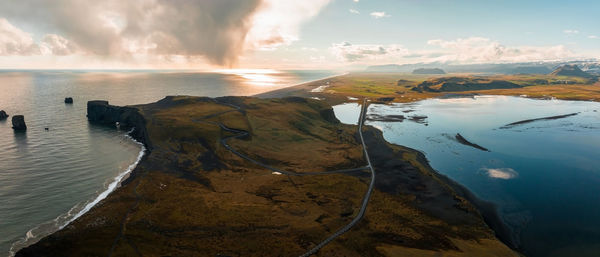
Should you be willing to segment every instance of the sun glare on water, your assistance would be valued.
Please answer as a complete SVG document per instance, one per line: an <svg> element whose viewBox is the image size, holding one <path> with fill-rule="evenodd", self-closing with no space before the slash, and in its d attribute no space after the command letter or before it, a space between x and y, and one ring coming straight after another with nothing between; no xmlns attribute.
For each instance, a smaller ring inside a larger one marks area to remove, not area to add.
<svg viewBox="0 0 600 257"><path fill-rule="evenodd" d="M222 70L216 70L215 72L226 74L230 74L238 76L244 79L245 83L256 86L276 86L282 82L277 78L277 74L280 74L281 72L276 70L270 69L224 69Z"/></svg>

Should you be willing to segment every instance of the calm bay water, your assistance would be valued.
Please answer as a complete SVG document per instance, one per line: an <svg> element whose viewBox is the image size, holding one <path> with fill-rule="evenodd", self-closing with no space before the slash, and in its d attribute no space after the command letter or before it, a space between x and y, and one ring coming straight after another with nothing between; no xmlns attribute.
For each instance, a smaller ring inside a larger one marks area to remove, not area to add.
<svg viewBox="0 0 600 257"><path fill-rule="evenodd" d="M57 71L0 71L0 108L10 115L23 114L29 129L24 133L13 132L10 120L0 121L0 255L6 255L12 247L16 250L58 229L105 194L118 183L115 178L125 175L140 156L141 146L126 137L126 132L88 124L86 117L86 105L88 100L106 100L115 105L128 105L154 102L168 95L195 95L199 96L252 95L333 75L334 73L326 71L257 71L248 70L219 73L147 71L111 72ZM64 97L74 97L74 104L68 105L63 103Z"/></svg>
<svg viewBox="0 0 600 257"><path fill-rule="evenodd" d="M432 99L415 103L388 105L371 105L368 113L381 115L398 114L407 116L427 116L426 120L419 123L408 120L401 122L367 122L380 128L388 141L423 151L435 169L464 185L481 198L496 203L504 220L519 237L526 256L600 256L600 148L600 103L551 100L537 100L515 97L493 96L483 96L475 98L443 99ZM346 123L356 123L356 116L347 113L358 113L359 107L355 104L346 104L334 108L338 117ZM567 114L576 112L580 114L562 119L538 121L505 129L499 129L504 125L521 120ZM486 152L459 143L454 136L458 133L471 142L491 150Z"/></svg>

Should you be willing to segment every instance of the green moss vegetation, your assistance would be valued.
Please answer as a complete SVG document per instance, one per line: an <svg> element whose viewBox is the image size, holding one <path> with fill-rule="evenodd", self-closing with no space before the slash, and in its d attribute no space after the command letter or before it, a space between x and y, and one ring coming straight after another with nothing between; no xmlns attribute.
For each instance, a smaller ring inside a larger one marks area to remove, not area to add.
<svg viewBox="0 0 600 257"><path fill-rule="evenodd" d="M600 84L597 79L572 76L541 75L533 74L503 75L457 74L431 75L417 75L401 73L351 73L346 75L328 79L329 85L323 92L296 94L306 96L315 96L326 99L330 102L335 103L342 101L347 101L347 97L361 98L366 97L376 100L382 98L391 98L393 102L409 102L443 96L450 93L470 94L511 95L517 96L522 95L534 98L554 98L569 100L583 100L600 101ZM453 80L462 80L457 84L467 83L474 87L472 90L467 89L441 92L431 92L420 90L411 90L425 82L432 82L430 86L435 90L440 90L446 81L452 83ZM323 83L318 81L304 86L308 88L317 87ZM509 83L521 86L517 88L499 88Z"/></svg>

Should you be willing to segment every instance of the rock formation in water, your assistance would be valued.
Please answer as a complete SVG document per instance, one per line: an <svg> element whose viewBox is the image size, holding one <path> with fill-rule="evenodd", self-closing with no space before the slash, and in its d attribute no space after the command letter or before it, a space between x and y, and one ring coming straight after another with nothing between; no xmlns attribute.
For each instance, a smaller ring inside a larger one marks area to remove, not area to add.
<svg viewBox="0 0 600 257"><path fill-rule="evenodd" d="M115 125L118 121L120 128L133 129L129 136L133 137L136 140L144 144L147 149L151 151L152 147L145 126L146 122L144 118L135 107L122 107L109 105L108 101L103 101L97 100L87 102L87 113L88 120L92 123L110 125Z"/></svg>
<svg viewBox="0 0 600 257"><path fill-rule="evenodd" d="M4 120L8 118L9 116L4 110L0 110L0 120Z"/></svg>
<svg viewBox="0 0 600 257"><path fill-rule="evenodd" d="M19 131L23 131L27 129L27 127L23 115L16 115L12 117L12 128L15 130Z"/></svg>
<svg viewBox="0 0 600 257"><path fill-rule="evenodd" d="M471 142L466 139L459 133L457 133L455 137L458 142L464 145L470 146L477 149L484 151L490 152L490 150L477 144Z"/></svg>
<svg viewBox="0 0 600 257"><path fill-rule="evenodd" d="M67 104L72 104L73 102L73 98L72 97L69 97L65 98L64 102Z"/></svg>

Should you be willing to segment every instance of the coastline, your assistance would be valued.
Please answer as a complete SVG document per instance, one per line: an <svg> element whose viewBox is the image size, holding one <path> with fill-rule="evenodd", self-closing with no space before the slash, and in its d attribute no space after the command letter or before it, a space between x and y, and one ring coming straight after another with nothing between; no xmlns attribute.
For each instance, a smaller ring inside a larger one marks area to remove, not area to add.
<svg viewBox="0 0 600 257"><path fill-rule="evenodd" d="M468 200L482 216L486 224L490 228L496 233L496 237L515 250L515 246L506 232L505 225L501 221L496 212L495 207L479 199L463 186L453 181L429 166L429 163L423 154L417 150L412 149L405 147L399 146L418 153L418 162L432 171L457 193ZM137 165L128 173L130 175L121 181L120 186L114 188L100 199L90 206L87 210L65 224L61 229L75 220L95 207L116 189L128 184L135 179L140 171L140 167L137 164L146 158L152 149L152 145L146 131L145 120L137 118L137 115L141 116L138 109L130 107L124 107L110 106L106 103L108 109L112 112L116 112L122 114L123 112L127 113L128 118L134 117L135 122L123 122L123 120L118 120L128 127L134 128L134 133L130 136L137 139L136 141L147 147L142 155L142 152L135 164ZM314 84L341 76L343 75L337 75L301 84L278 90L277 94L282 94L296 92L301 92L310 93L311 90L319 85ZM114 124L114 120L96 120L96 123ZM272 94L272 91L263 94ZM109 116L118 117L117 115L107 115ZM280 90L291 89L284 92ZM88 105L88 116L89 114L89 103ZM257 97L262 97L258 94ZM345 101L348 98L344 97Z"/></svg>
<svg viewBox="0 0 600 257"><path fill-rule="evenodd" d="M10 248L8 253L8 257L13 257L20 250L36 243L43 238L61 230L80 217L90 211L93 207L106 198L131 176L140 162L146 154L147 150L143 143L130 136L131 130L123 135L125 137L141 147L137 157L135 161L127 167L124 171L119 173L108 183L107 187L93 198L85 202L81 209L77 208L82 203L79 203L74 206L66 213L60 215L52 220L39 225L28 230L25 237L13 243ZM41 233L33 233L36 230L46 226L51 226L52 230L41 231ZM74 215L73 212L75 209L79 209Z"/></svg>
<svg viewBox="0 0 600 257"><path fill-rule="evenodd" d="M304 244L298 245L295 238L311 231L316 234L310 237L312 242L319 242L318 238L330 234L322 225L314 226L337 216L335 225L352 216L345 206L334 217L316 213L299 220L304 206L273 219L264 220L263 207L248 214L244 207L244 215L254 215L261 223L247 223L246 218L240 220L233 211L230 215L227 206L238 206L235 200L219 201L218 209L225 211L219 215L210 214L217 210L188 213L199 217L192 220L174 221L161 224L159 220L135 221L154 217L161 219L182 215L154 216L146 212L179 212L183 210L196 210L198 201L189 201L189 197L223 197L229 199L231 193L250 194L271 199L276 206L291 200L300 205L313 204L311 208L322 208L340 201L328 196L322 200L321 194L341 193L346 191L326 191L339 189L332 188L330 179L346 184L345 188L354 188L352 195L361 192L364 185L364 174L311 178L313 176L296 178L289 183L282 184L281 176L264 176L264 169L245 165L216 147L203 144L214 140L201 139L197 147L213 149L198 160L198 164L181 164L192 148L170 147L171 142L189 144L188 133L202 137L212 137L216 133L189 132L189 124L197 124L193 117L219 118L214 114L222 114L229 117L224 123L229 127L244 129L246 123L237 116L268 121L273 114L269 110L278 110L279 115L289 114L314 113L313 127L332 126L330 131L320 135L334 138L318 139L328 143L319 151L310 151L313 157L329 163L322 166L312 158L288 159L304 162L315 167L345 168L360 165L359 151L346 153L352 155L345 158L332 158L322 154L339 132L342 140L351 146L347 151L355 149L356 125L341 125L337 119L328 118L333 111L329 105L321 101L297 98L270 99L266 100L248 97L225 97L216 99L197 97L176 96L166 98L153 104L133 107L109 106L107 102L96 102L97 106L90 109L104 111L98 115L88 113L89 118L101 118L93 123L115 123L110 117L119 119L122 126L135 127L136 135L143 140L150 134L152 141L141 141L148 145L155 145L154 151L148 151L140 163L120 187L86 213L63 229L54 233L35 244L19 251L16 256L37 256L41 253L51 256L77 256L103 252L111 249L109 253L122 253L131 247L151 251L153 243L170 241L173 233L181 233L178 242L184 242L214 250L215 244L211 231L226 233L218 244L232 251L255 253L260 250L245 247L258 243L246 233L259 229L264 238L259 241L263 244L271 240L282 240L277 251L269 253L274 256L287 255L310 247ZM364 130L367 145L373 152L371 157L381 179L375 180L376 190L365 218L369 222L364 222L355 229L349 231L346 236L361 240L362 250L346 245L346 240L336 240L321 251L320 255L327 256L333 252L353 250L363 254L371 255L377 253L394 256L399 252L421 249L431 252L445 252L460 249L472 254L484 248L501 254L497 256L518 256L508 247L499 241L482 217L480 212L455 189L441 180L439 174L423 169L424 164L406 158L406 154L413 155L418 151L387 143L378 129L368 126ZM271 130L253 130L251 138L236 140L237 147L255 153L246 147L264 147L261 138L270 138ZM258 186L251 181L240 183L239 176L245 177L257 173L256 179L266 180L276 184L263 184L258 191L243 188ZM422 239L413 239L400 228L406 227L414 229L425 225ZM280 201L281 194L269 188L286 186L295 192ZM383 231L389 226L400 229L401 241L391 241L395 234ZM185 167L196 167L200 164L200 175L185 174ZM267 151L274 154L270 162L278 163L277 158L286 155L297 156L298 153L278 153ZM243 106L241 111L232 116L227 103ZM180 224L184 230L163 230L173 222ZM306 194L297 192L299 186L317 185L326 183L316 188L306 188ZM226 218L227 230L220 225L214 228L210 224ZM223 179L235 179L216 188L210 185ZM194 110L199 113L179 117L176 110L187 112ZM160 237L147 241L142 239L145 233ZM163 126L168 126L176 130L163 134ZM231 244L230 240L242 240L241 235L246 244ZM239 201L258 207L244 197ZM187 230L195 231L197 222L202 230L188 234ZM264 104L262 108L251 107L253 102ZM147 123L142 119L134 118L141 114L152 123ZM297 146L298 142L285 140L289 146ZM188 248L172 248L166 251L184 251ZM306 125L297 124L302 135ZM308 197L309 201L298 201L298 197ZM195 129L214 129L203 125ZM294 108L277 109L278 105ZM388 215L401 215L391 220ZM181 201L187 201L187 205L177 205ZM206 215L218 219L211 222ZM199 237L194 233L210 233ZM334 151L332 156L339 156L340 152ZM415 217L413 210L422 213ZM380 236L388 238L382 243ZM225 104L215 105L214 100ZM212 172L215 168L224 171ZM409 225L400 225L409 220ZM267 205L265 211L273 209ZM288 119L297 120L291 115ZM227 171L233 168L234 174ZM236 169L247 170L242 173ZM322 112L328 108L331 112ZM284 120L282 124L291 124ZM233 214L232 220L227 217ZM170 189L172 193L163 191ZM352 201L359 202L358 198Z"/></svg>
<svg viewBox="0 0 600 257"><path fill-rule="evenodd" d="M36 226L28 230L23 238L11 244L7 257L12 257L20 250L30 245L34 244L43 238L56 232L67 226L81 216L88 212L101 201L107 197L118 188L125 184L129 183L136 175L136 167L144 157L146 157L150 150L145 146L152 146L148 138L136 136L132 134L135 127L123 135L142 147L135 161L123 172L117 174L107 186L106 188L93 198L83 203L83 206L77 213L73 214L73 210L80 206L82 203L78 203L71 208L68 212L60 215L54 219ZM299 83L287 87L266 92L260 94L267 94L274 91L289 89L344 75L349 74L347 73L338 74ZM34 231L46 226L52 226L54 229L34 234Z"/></svg>
<svg viewBox="0 0 600 257"><path fill-rule="evenodd" d="M424 153L419 150L400 145L402 147L413 150L417 153L419 161L422 164L428 169L438 174L440 178L449 185L462 196L474 205L479 210L487 225L495 232L497 237L511 248L515 250L519 249L518 237L511 232L511 228L502 220L497 205L479 198L467 188L431 167L429 162ZM303 83L289 87L275 90L255 95L252 97L267 98L276 98L293 96L310 97L313 89L317 88L321 84L326 82L332 79L344 76L351 73L346 73L312 81ZM332 105L343 104L344 100L340 100L339 96L334 96L330 97L325 97L326 101ZM323 95L320 91L319 96Z"/></svg>

